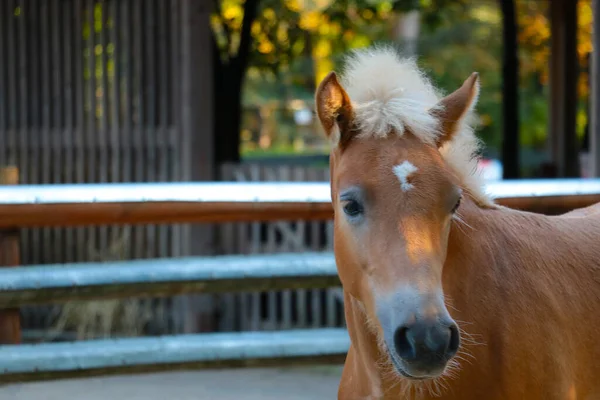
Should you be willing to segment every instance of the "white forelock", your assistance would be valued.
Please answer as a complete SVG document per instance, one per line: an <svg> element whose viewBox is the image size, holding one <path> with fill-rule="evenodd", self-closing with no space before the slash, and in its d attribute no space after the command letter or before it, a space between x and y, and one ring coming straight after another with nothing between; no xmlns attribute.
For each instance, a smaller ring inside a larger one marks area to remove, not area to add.
<svg viewBox="0 0 600 400"><path fill-rule="evenodd" d="M438 135L438 121L429 111L436 106L440 96L412 59L401 59L392 48L376 47L352 52L348 59L342 77L342 83L351 99L355 115L355 122L363 135L368 136L384 137L392 131L400 135L408 129L424 142L433 143Z"/></svg>
<svg viewBox="0 0 600 400"><path fill-rule="evenodd" d="M359 132L357 138L383 138L390 134L402 135L408 130L423 142L433 144L440 134L440 123L430 110L437 107L442 95L419 68L414 60L409 58L401 58L393 48L384 46L357 50L348 56L341 80L350 98L354 112L355 122ZM474 155L478 152L480 143L472 129L474 101L470 110L464 117L459 130L440 150L447 163L463 178L463 182L479 201L485 204L492 204L485 192L477 170L477 159Z"/></svg>

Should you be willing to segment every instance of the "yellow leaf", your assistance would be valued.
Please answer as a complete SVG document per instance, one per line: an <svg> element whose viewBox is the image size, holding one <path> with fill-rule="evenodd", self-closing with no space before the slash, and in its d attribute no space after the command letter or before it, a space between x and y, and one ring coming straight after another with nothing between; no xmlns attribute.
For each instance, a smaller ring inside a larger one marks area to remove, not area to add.
<svg viewBox="0 0 600 400"><path fill-rule="evenodd" d="M303 13L300 17L299 25L302 29L310 31L314 31L318 28L321 21L321 13L314 11L306 13Z"/></svg>
<svg viewBox="0 0 600 400"><path fill-rule="evenodd" d="M299 0L285 0L285 4L287 8L291 11L299 13L301 10L300 4Z"/></svg>
<svg viewBox="0 0 600 400"><path fill-rule="evenodd" d="M264 10L263 13L264 18L268 20L268 21L272 21L275 20L276 15L274 10L270 8L268 8Z"/></svg>
<svg viewBox="0 0 600 400"><path fill-rule="evenodd" d="M277 39L280 43L284 43L288 42L288 30L286 25L282 23L278 28L277 33Z"/></svg>
<svg viewBox="0 0 600 400"><path fill-rule="evenodd" d="M263 54L267 54L271 53L274 49L274 45L268 40L266 39L262 41L261 41L258 47L258 51Z"/></svg>
<svg viewBox="0 0 600 400"><path fill-rule="evenodd" d="M319 60L315 60L315 74L316 84L318 85L333 68L333 63L328 59L317 59Z"/></svg>
<svg viewBox="0 0 600 400"><path fill-rule="evenodd" d="M336 22L334 22L329 25L330 27L330 33L333 35L338 36L341 32L342 28L340 24Z"/></svg>
<svg viewBox="0 0 600 400"><path fill-rule="evenodd" d="M231 20L244 18L243 17L243 8L238 4L234 4L224 7L223 11L223 15L225 19L231 19Z"/></svg>
<svg viewBox="0 0 600 400"><path fill-rule="evenodd" d="M363 35L358 35L354 37L354 38L351 42L351 46L355 48L360 48L369 46L371 42L369 38L367 36Z"/></svg>
<svg viewBox="0 0 600 400"><path fill-rule="evenodd" d="M331 43L326 40L323 39L319 40L314 48L313 53L316 58L324 58L328 57L331 53L332 49L331 47Z"/></svg>
<svg viewBox="0 0 600 400"><path fill-rule="evenodd" d="M254 21L251 27L251 33L255 36L256 36L261 33L261 26L260 22L256 21Z"/></svg>

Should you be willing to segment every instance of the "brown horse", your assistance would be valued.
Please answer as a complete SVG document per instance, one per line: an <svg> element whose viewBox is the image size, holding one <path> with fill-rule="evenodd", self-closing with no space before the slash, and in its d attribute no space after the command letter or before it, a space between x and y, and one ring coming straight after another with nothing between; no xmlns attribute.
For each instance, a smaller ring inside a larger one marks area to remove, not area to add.
<svg viewBox="0 0 600 400"><path fill-rule="evenodd" d="M553 217L511 210L497 205L486 194L474 173L478 144L470 123L479 90L478 75L473 73L458 90L442 98L413 61L400 59L392 49L378 48L353 53L341 80L332 72L320 84L316 94L317 114L331 142L331 193L335 212L334 249L339 275L343 285L346 317L351 343L339 389L339 399L427 399L437 397L462 400L527 399L600 399L600 215L598 207Z"/></svg>

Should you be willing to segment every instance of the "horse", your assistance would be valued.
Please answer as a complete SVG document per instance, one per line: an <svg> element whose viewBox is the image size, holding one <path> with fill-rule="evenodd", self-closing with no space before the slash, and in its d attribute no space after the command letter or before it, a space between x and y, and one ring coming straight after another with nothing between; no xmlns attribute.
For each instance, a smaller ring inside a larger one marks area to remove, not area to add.
<svg viewBox="0 0 600 400"><path fill-rule="evenodd" d="M444 96L412 59L403 58L391 47L373 47L349 53L342 73L330 72L319 84L315 95L316 113L330 144L330 178L332 203L334 210L334 254L344 294L344 310L350 342L338 390L338 399L458 399L463 400L600 399L600 210L599 205L555 217L501 207L487 192L476 167L482 144L475 134L476 115L474 110L480 91L479 74L472 73L456 91Z"/></svg>

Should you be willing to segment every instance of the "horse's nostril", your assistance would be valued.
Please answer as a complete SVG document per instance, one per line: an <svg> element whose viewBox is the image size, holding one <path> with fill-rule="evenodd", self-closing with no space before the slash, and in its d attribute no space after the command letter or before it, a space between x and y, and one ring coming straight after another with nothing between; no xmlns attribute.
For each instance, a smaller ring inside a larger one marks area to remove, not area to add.
<svg viewBox="0 0 600 400"><path fill-rule="evenodd" d="M448 326L443 324L422 322L409 326L403 326L397 329L394 334L394 344L397 355L406 362L424 364L422 365L435 364L442 362L446 362L454 356L458 350L460 343L460 338L458 327L454 324Z"/></svg>
<svg viewBox="0 0 600 400"><path fill-rule="evenodd" d="M416 349L414 344L414 340L410 340L408 336L408 327L401 327L396 330L394 337L394 343L396 350L397 354L403 359L409 361L415 359L417 355L416 353Z"/></svg>
<svg viewBox="0 0 600 400"><path fill-rule="evenodd" d="M450 329L450 340L448 348L448 356L450 357L454 356L457 352L460 345L460 336L458 328L456 325L452 325L449 329Z"/></svg>

